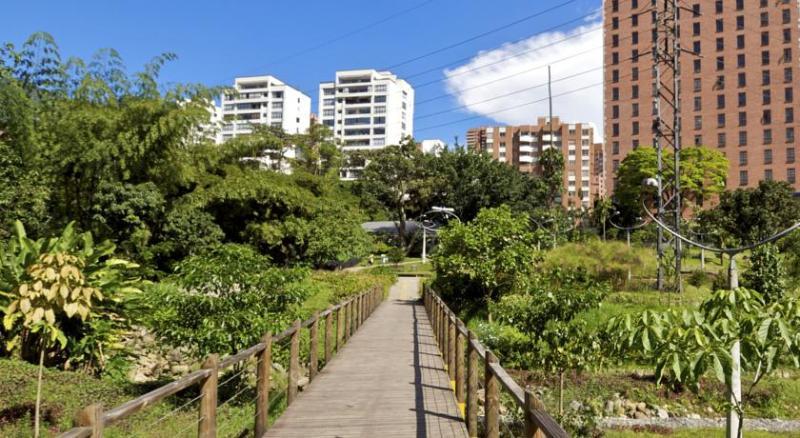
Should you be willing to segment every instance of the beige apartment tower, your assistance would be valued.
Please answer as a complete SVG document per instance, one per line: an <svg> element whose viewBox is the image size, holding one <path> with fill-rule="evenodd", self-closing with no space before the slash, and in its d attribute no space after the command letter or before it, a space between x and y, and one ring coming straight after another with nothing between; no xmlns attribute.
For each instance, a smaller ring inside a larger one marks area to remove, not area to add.
<svg viewBox="0 0 800 438"><path fill-rule="evenodd" d="M682 131L681 140L684 148L701 145L723 151L729 161L728 188L751 187L766 179L789 181L797 191L796 135L800 108L796 99L800 53L800 34L798 27L798 0L691 0L679 2L683 8L679 14L680 44L683 50L679 75ZM652 145L655 83L652 52L654 37L654 0L604 0L604 105L606 180L608 190L613 192L615 171L628 152L641 145ZM670 125L673 115L667 105L662 105L662 110Z"/></svg>
<svg viewBox="0 0 800 438"><path fill-rule="evenodd" d="M467 146L470 150L487 153L500 162L504 162L526 173L541 174L541 167L539 161L542 151L554 146L563 153L565 165L564 174L564 195L561 203L568 208L590 208L596 199L604 195L602 145L595 143L595 129L591 123L581 123L569 124L561 122L558 117L553 117L552 130L548 118L540 117L535 125L481 127L468 130L467 137Z"/></svg>

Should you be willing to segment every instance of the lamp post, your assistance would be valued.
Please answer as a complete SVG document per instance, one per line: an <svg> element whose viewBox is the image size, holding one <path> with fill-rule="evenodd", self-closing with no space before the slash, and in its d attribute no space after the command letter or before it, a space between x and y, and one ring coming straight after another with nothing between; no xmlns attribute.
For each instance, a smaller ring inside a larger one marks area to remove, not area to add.
<svg viewBox="0 0 800 438"><path fill-rule="evenodd" d="M645 212L660 228L681 241L693 246L713 252L729 255L728 282L728 287L732 290L739 287L736 257L742 252L754 249L762 245L776 241L784 237L800 227L799 222L767 238L757 242L733 248L720 248L714 247L694 241L678 233L652 215L643 200L643 207ZM734 408L729 410L727 419L726 434L727 438L734 438L741 437L741 345L740 340L735 340L730 350L731 360L731 372L729 378L730 383L729 392L729 401ZM651 187L653 178L645 180L644 184Z"/></svg>
<svg viewBox="0 0 800 438"><path fill-rule="evenodd" d="M460 222L461 222L460 217L455 214L455 210L452 208L438 206L434 206L428 211L419 216L418 221L423 231L422 262L423 263L427 263L427 232L430 231L435 234L437 229L441 226L432 220L429 216L440 215L449 218L454 218Z"/></svg>
<svg viewBox="0 0 800 438"><path fill-rule="evenodd" d="M628 248L632 247L630 237L632 231L642 228L648 224L648 222L643 222L639 224L631 226L625 227L617 224L612 221L613 218L621 214L619 211L615 211L613 215L609 217L608 222L615 228L626 232L626 240ZM638 221L642 221L642 217L637 217L636 219L638 223Z"/></svg>

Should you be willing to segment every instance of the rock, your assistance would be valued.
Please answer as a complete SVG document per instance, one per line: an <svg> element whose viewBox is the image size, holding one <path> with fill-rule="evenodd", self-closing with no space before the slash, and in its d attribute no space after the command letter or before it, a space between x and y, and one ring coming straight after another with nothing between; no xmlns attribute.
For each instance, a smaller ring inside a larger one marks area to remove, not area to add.
<svg viewBox="0 0 800 438"><path fill-rule="evenodd" d="M701 418L699 414L693 413L686 415L686 418L693 419L699 419Z"/></svg>
<svg viewBox="0 0 800 438"><path fill-rule="evenodd" d="M578 411L582 410L583 406L583 403L577 400L572 400L569 405L569 408L573 411Z"/></svg>
<svg viewBox="0 0 800 438"><path fill-rule="evenodd" d="M605 416L611 416L615 414L617 410L616 405L612 400L609 400L605 402L604 409L603 411Z"/></svg>
<svg viewBox="0 0 800 438"><path fill-rule="evenodd" d="M659 407L656 410L656 416L661 419L665 419L669 418L669 414L667 410L663 408Z"/></svg>
<svg viewBox="0 0 800 438"><path fill-rule="evenodd" d="M636 411L633 416L633 418L638 419L646 419L650 417L645 413L640 411Z"/></svg>
<svg viewBox="0 0 800 438"><path fill-rule="evenodd" d="M305 388L309 383L309 378L307 377L300 377L302 378L298 379L298 387L302 390L306 389Z"/></svg>
<svg viewBox="0 0 800 438"><path fill-rule="evenodd" d="M714 414L715 412L713 408L709 406L710 407L706 407L705 411L710 414Z"/></svg>
<svg viewBox="0 0 800 438"><path fill-rule="evenodd" d="M190 367L187 365L180 364L176 365L173 365L171 369L172 374L182 375L186 374L190 371Z"/></svg>
<svg viewBox="0 0 800 438"><path fill-rule="evenodd" d="M646 403L642 402L640 402L635 405L636 412L637 411L642 412L646 412L647 408L647 407Z"/></svg>

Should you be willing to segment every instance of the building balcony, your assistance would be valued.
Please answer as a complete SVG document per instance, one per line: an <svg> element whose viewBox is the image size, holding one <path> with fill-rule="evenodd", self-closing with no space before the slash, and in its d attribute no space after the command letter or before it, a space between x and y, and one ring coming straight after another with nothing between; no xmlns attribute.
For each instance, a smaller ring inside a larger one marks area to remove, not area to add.
<svg viewBox="0 0 800 438"><path fill-rule="evenodd" d="M532 146L522 146L522 144L519 148L520 153L526 153L530 154L534 152L535 150L536 149Z"/></svg>
<svg viewBox="0 0 800 438"><path fill-rule="evenodd" d="M520 155L519 158L519 162L522 163L532 163L536 162L535 157L528 155Z"/></svg>
<svg viewBox="0 0 800 438"><path fill-rule="evenodd" d="M532 135L520 135L519 140L520 142L529 143L534 143L538 141L537 137L536 137Z"/></svg>

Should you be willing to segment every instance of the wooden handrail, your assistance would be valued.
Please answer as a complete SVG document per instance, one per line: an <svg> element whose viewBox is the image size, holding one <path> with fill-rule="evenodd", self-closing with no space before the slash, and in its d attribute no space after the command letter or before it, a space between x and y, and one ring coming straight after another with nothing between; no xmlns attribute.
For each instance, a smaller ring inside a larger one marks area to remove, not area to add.
<svg viewBox="0 0 800 438"><path fill-rule="evenodd" d="M513 401L525 412L525 437L540 437L544 436L556 438L569 437L567 433L544 409L542 404L530 390L523 389L500 364L495 357L478 339L436 293L426 286L423 292L423 300L430 319L434 334L440 347L446 365L466 359L467 368L464 416L470 436L477 436L477 424L478 360L483 361L486 381L484 398L486 410L484 429L488 438L497 438L499 434L499 419L496 402L498 388L497 383L512 396ZM466 342L466 352L458 352L459 357L452 358L452 349L448 348L451 344L447 337L456 336L455 343ZM453 320L454 330L450 329Z"/></svg>
<svg viewBox="0 0 800 438"><path fill-rule="evenodd" d="M218 361L217 355L210 355L202 369L198 370L105 412L100 405L89 405L79 413L77 426L60 434L58 438L99 438L103 436L103 429L155 404L168 397L195 385L201 385L198 435L204 437L216 437L217 379L221 371L246 361L255 356L259 358L257 369L257 402L255 419L255 429L263 434L267 429L272 344L291 338L289 371L289 381L294 383L294 389L291 385L286 389L291 402L297 394L297 382L299 375L299 337L301 329L309 329L312 344L319 348L318 329L324 328L325 352L323 364L327 364L334 352L338 352L349 338L373 312L384 299L383 289L375 287L368 291L349 298L302 322L297 321L290 327L276 335L265 334L261 342ZM316 375L320 365L317 351L309 351L308 359L309 373ZM324 325L318 324L322 318Z"/></svg>

